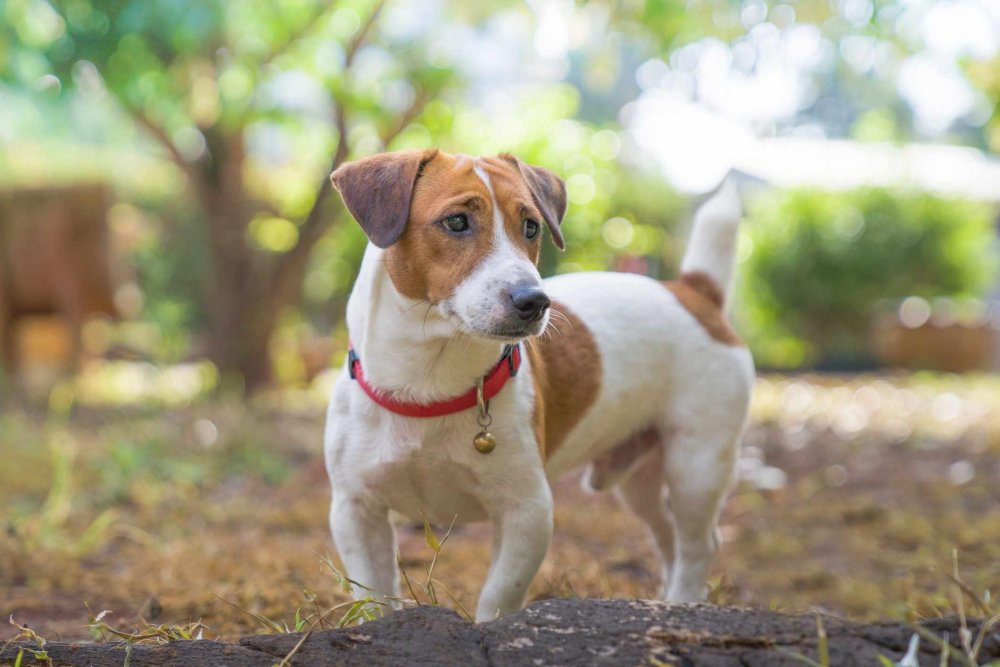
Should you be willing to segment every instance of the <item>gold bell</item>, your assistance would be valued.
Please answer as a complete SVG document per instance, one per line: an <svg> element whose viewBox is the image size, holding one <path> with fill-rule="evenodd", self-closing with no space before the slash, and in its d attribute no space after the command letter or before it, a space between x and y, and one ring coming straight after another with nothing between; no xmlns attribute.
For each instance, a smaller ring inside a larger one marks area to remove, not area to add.
<svg viewBox="0 0 1000 667"><path fill-rule="evenodd" d="M492 417L489 412L489 402L484 399L483 381L482 377L477 383L477 403L478 411L477 422L482 429L475 437L473 441L474 446L477 451L483 454L489 454L494 450L497 444L495 437L487 430L492 422Z"/></svg>
<svg viewBox="0 0 1000 667"><path fill-rule="evenodd" d="M474 445L477 451L483 454L490 454L495 448L497 443L495 437L489 432L484 430L475 436L474 441Z"/></svg>

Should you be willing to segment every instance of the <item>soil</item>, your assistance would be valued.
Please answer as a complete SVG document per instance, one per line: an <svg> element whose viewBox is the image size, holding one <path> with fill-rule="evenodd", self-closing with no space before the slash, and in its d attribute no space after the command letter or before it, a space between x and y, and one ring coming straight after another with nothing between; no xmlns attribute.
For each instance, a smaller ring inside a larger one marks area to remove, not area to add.
<svg viewBox="0 0 1000 667"><path fill-rule="evenodd" d="M876 665L882 658L896 664L907 653L916 629L895 623L858 624L829 616L793 615L706 605L678 605L636 600L562 600L538 602L519 613L478 626L443 608L426 606L400 611L358 627L314 632L248 636L233 644L207 640L151 645L60 643L45 646L53 665L117 667L128 657L128 665L231 665L268 667L286 659L282 664L317 666L359 664L376 666L419 665L505 666L580 665L799 665L812 660L831 665ZM932 638L915 647L910 664L941 665L941 637L959 637L960 621L951 617L920 626L919 631ZM988 633L976 657L984 663L1000 657L1000 633ZM0 653L0 664L12 665L21 649L28 649L23 664L40 664L30 653L31 645L13 644ZM963 650L956 640L950 650L959 656ZM977 634L979 621L972 621L968 629Z"/></svg>
<svg viewBox="0 0 1000 667"><path fill-rule="evenodd" d="M11 616L53 642L101 638L87 623L102 610L105 623L119 630L202 622L205 638L231 640L267 629L258 616L294 630L299 620L349 599L321 558L334 552L325 526L329 490L321 457L322 406L293 399L277 405L222 402L171 410L78 408L65 426L26 410L0 410L0 430L5 460L0 475L0 618ZM764 610L829 613L861 621L890 619L906 623L957 613L956 588L951 578L956 553L960 578L975 597L1000 589L1000 380L914 376L890 377L774 377L760 381L740 466L740 478L722 517L723 548L713 568L711 602ZM553 598L655 598L658 592L657 565L643 526L608 494L587 494L575 474L556 483L556 531L553 546L528 596L533 602ZM454 609L473 608L489 562L489 530L483 525L457 526L440 553L434 572L440 603ZM420 584L433 557L421 525L399 522L402 567ZM972 615L977 603L967 594L963 603ZM0 641L19 633L12 626Z"/></svg>

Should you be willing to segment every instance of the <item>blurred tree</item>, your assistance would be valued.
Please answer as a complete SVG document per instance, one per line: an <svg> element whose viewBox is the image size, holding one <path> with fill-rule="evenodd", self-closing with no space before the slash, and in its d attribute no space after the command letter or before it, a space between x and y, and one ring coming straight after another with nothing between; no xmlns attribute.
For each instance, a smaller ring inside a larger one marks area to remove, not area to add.
<svg viewBox="0 0 1000 667"><path fill-rule="evenodd" d="M224 373L238 372L251 390L269 379L268 341L282 310L297 302L311 251L343 212L330 198L329 172L354 152L367 153L383 149L419 116L426 105L457 80L453 70L429 63L425 46L410 36L387 38L375 28L384 0L329 3L322 0L239 0L8 0L0 30L0 77L36 88L72 89L94 97L110 95L127 115L157 143L186 177L186 192L202 211L212 262L207 298L211 323L210 356Z"/></svg>
<svg viewBox="0 0 1000 667"><path fill-rule="evenodd" d="M995 153L1000 153L1000 55L991 60L968 63L967 68L970 79L985 95L990 104L989 113L989 118L985 125L986 139L986 144L989 150Z"/></svg>
<svg viewBox="0 0 1000 667"><path fill-rule="evenodd" d="M864 364L873 313L881 300L908 297L982 297L992 285L997 263L990 207L983 204L943 198L924 193L902 193L881 189L871 189L845 193L827 193L804 190L764 194L753 203L747 226L749 256L743 265L740 303L751 345L760 364L791 368L805 363Z"/></svg>
<svg viewBox="0 0 1000 667"><path fill-rule="evenodd" d="M673 91L687 95L716 110L748 120L761 135L782 134L801 128L830 137L886 141L939 139L946 132L949 142L996 149L997 123L984 128L982 107L997 108L997 56L984 56L982 41L995 42L981 34L963 39L958 14L980 13L985 24L991 20L988 8L974 9L975 3L891 0L651 0L645 1L587 0L586 5L605 5L611 29L623 31L643 57L660 61L643 87L667 89L674 74ZM782 76L786 91L801 88L792 106L772 106L772 111L762 117L754 108L735 109L728 98L740 99L740 87L750 80ZM944 112L925 98L934 87L955 98ZM726 94L705 81L729 70ZM975 86L982 95L966 94Z"/></svg>

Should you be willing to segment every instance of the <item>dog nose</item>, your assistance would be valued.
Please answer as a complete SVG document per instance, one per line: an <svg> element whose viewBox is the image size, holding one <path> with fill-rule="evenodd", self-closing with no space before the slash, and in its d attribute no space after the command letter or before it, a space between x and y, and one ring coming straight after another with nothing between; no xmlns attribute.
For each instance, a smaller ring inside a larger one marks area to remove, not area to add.
<svg viewBox="0 0 1000 667"><path fill-rule="evenodd" d="M510 298L521 319L527 321L531 321L539 319L544 312L550 305L550 299L543 290L535 286L522 286L512 288L510 292Z"/></svg>

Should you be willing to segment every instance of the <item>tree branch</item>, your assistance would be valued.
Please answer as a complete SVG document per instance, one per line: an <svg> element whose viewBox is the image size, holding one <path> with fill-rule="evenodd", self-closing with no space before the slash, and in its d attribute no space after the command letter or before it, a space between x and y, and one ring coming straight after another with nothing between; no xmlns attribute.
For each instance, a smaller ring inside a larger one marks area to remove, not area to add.
<svg viewBox="0 0 1000 667"><path fill-rule="evenodd" d="M386 148L411 124L415 121L423 111L430 99L426 94L421 92L416 94L414 100L399 118L393 128L387 132L380 135L382 146Z"/></svg>
<svg viewBox="0 0 1000 667"><path fill-rule="evenodd" d="M165 129L153 120L137 107L126 101L121 96L115 95L122 109L162 147L166 150L172 161L188 178L195 189L199 198L203 199L207 193L203 174L196 164L191 162L184 157L174 143Z"/></svg>
<svg viewBox="0 0 1000 667"><path fill-rule="evenodd" d="M298 41L306 36L316 27L316 23L333 7L321 4L318 12L307 20L289 35L288 39L278 46L260 61L258 67L272 62L285 53ZM357 52L366 40L367 35L384 5L386 0L379 0L374 7L364 25L360 27L345 51L345 69L349 69Z"/></svg>
<svg viewBox="0 0 1000 667"><path fill-rule="evenodd" d="M369 16L365 22L356 33L345 51L345 56L344 71L349 70L353 64L354 58L367 39L368 34L373 26L385 3L385 0L378 0L375 4Z"/></svg>
<svg viewBox="0 0 1000 667"><path fill-rule="evenodd" d="M332 184L328 176L347 159L350 152L346 106L343 100L339 100L333 116L338 135L336 148L328 170L321 183L312 207L299 229L299 240L288 253L280 257L273 273L272 288L269 298L272 312L281 306L295 300L298 296L307 262L313 248L340 216L331 218L324 215L324 205L332 189ZM344 73L349 73L356 55L365 42L386 0L378 0L364 24L359 29L345 50ZM393 137L405 128L404 124L391 133ZM403 118L411 117L408 112Z"/></svg>
<svg viewBox="0 0 1000 667"><path fill-rule="evenodd" d="M258 67L271 63L285 53L297 42L306 36L312 31L316 29L316 25L319 20L334 7L334 3L328 4L324 2L319 2L318 11L308 19L301 24L297 29L291 31L287 39L281 44L276 47L261 60L257 64Z"/></svg>

